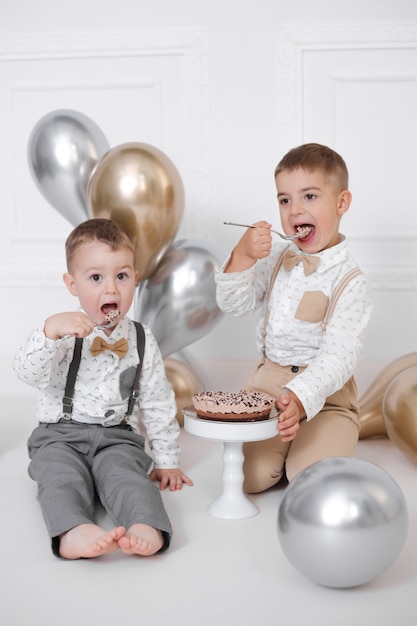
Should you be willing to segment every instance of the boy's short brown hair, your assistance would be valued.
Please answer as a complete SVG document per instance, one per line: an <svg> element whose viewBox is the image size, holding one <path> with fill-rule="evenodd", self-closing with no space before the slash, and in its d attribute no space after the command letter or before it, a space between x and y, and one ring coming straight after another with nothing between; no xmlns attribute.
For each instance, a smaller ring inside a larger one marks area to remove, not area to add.
<svg viewBox="0 0 417 626"><path fill-rule="evenodd" d="M112 251L123 249L130 249L135 256L135 247L132 239L128 232L119 224L112 220L101 218L94 218L85 221L78 225L70 234L65 242L66 260L68 271L71 271L74 255L78 248L84 244L89 242L96 241L102 242L108 245Z"/></svg>
<svg viewBox="0 0 417 626"><path fill-rule="evenodd" d="M345 162L339 154L327 146L315 143L307 143L292 149L283 157L276 167L274 177L284 171L292 171L298 168L302 168L309 172L319 170L332 179L336 186L338 193L348 189L349 179L348 170Z"/></svg>

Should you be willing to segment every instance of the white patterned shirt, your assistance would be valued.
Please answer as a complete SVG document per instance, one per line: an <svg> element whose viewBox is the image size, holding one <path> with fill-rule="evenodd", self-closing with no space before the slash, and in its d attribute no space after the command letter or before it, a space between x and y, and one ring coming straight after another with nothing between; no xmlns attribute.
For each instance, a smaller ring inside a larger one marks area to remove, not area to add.
<svg viewBox="0 0 417 626"><path fill-rule="evenodd" d="M137 348L136 330L133 322L125 317L118 323L109 338L97 328L88 336L83 339L82 355L74 389L72 419L78 422L111 426L121 423L126 413L139 359ZM176 417L176 405L174 392L166 377L163 360L157 343L150 329L145 325L145 350L140 378L138 398L134 413L127 420L135 432L139 432L139 407L155 466L159 468L175 468L179 466L180 449L177 442L180 430ZM64 417L62 402L70 363L73 356L75 336L67 336L57 340L45 337L43 324L37 327L16 354L14 368L20 380L39 390L37 417L39 422L54 423ZM129 341L129 351L123 359L113 352L106 350L93 358L90 351L95 336L102 336L111 344L124 337Z"/></svg>
<svg viewBox="0 0 417 626"><path fill-rule="evenodd" d="M290 272L281 267L274 284L269 303L269 314L265 339L266 356L272 361L284 366L307 366L285 386L294 392L303 404L308 419L313 418L323 407L327 397L339 390L354 373L364 351L364 344L372 312L372 303L369 285L362 273L352 279L343 290L325 331L321 324L327 305L337 285L348 272L358 266L350 255L346 239L342 237L340 243L313 256L318 256L320 260L317 270L305 277L303 264L299 263ZM257 261L251 268L241 272L224 273L224 269L229 261L230 256L216 275L218 307L224 312L239 316L252 313L260 308L260 316L256 329L257 350L262 353L262 333L269 280L281 251L289 244L274 244L269 257ZM294 244L290 244L290 250L301 252Z"/></svg>

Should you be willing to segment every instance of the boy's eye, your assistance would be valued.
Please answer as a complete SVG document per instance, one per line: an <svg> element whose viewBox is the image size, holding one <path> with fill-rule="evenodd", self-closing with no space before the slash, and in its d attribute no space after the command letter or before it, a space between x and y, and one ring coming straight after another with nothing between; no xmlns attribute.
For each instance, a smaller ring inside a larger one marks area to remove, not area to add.
<svg viewBox="0 0 417 626"><path fill-rule="evenodd" d="M313 199L317 196L315 194L311 193L307 194L306 193L306 198L309 200Z"/></svg>
<svg viewBox="0 0 417 626"><path fill-rule="evenodd" d="M117 279L120 280L124 280L127 276L128 275L124 272L120 272L117 276Z"/></svg>
<svg viewBox="0 0 417 626"><path fill-rule="evenodd" d="M100 281L101 276L98 274L93 274L91 277L92 281L96 282Z"/></svg>
<svg viewBox="0 0 417 626"><path fill-rule="evenodd" d="M289 203L289 199L287 198L281 198L279 201L280 204L285 205Z"/></svg>

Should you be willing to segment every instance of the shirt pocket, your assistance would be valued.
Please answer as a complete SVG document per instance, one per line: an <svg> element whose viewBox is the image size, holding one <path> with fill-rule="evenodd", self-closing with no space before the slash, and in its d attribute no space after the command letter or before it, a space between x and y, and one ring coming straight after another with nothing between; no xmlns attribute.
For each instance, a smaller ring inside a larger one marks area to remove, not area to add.
<svg viewBox="0 0 417 626"><path fill-rule="evenodd" d="M306 291L303 295L295 313L295 318L302 321L313 323L317 323L323 321L328 305L329 299L322 291Z"/></svg>

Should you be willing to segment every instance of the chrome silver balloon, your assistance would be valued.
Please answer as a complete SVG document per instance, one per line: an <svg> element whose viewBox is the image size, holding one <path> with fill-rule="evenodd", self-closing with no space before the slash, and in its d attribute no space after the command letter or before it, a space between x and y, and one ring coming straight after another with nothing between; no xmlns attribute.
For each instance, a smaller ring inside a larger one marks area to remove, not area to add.
<svg viewBox="0 0 417 626"><path fill-rule="evenodd" d="M278 512L278 537L283 552L294 567L312 581L324 586L338 588L354 587L369 582L387 569L399 555L406 538L408 526L407 506L401 489L385 470L370 462L356 457L334 457L317 462L300 473L287 487Z"/></svg>
<svg viewBox="0 0 417 626"><path fill-rule="evenodd" d="M217 306L214 274L220 267L226 257L225 253L211 242L195 239L175 241L168 250L152 276L139 285L134 314L136 319L148 325L154 333L164 358L188 346L204 336L217 324L223 314Z"/></svg>
<svg viewBox="0 0 417 626"><path fill-rule="evenodd" d="M77 111L63 109L53 111L41 118L32 130L28 144L28 158L31 174L39 190L47 201L74 226L88 219L87 200L87 186L92 172L99 160L110 148L105 136L96 123L87 116Z"/></svg>

